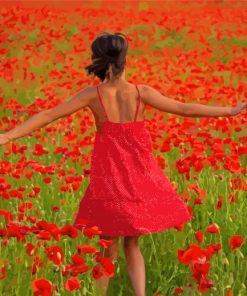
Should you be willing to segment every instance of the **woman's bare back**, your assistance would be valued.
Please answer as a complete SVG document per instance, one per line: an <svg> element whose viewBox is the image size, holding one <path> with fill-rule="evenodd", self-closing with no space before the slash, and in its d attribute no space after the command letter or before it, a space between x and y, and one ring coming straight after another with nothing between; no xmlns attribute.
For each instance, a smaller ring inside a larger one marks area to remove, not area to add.
<svg viewBox="0 0 247 296"><path fill-rule="evenodd" d="M111 86L107 83L103 83L99 84L98 88L99 94L101 98L107 114L108 120L117 123L130 122L134 121L135 113L137 108L138 100L138 92L135 85L128 82L124 82L116 86ZM100 130L103 122L107 120L103 109L99 99L96 86L95 88L95 98L91 100L88 106L94 115L96 128ZM136 121L144 120L144 113L145 103L141 100L136 117ZM137 85L139 92L141 92L141 87Z"/></svg>

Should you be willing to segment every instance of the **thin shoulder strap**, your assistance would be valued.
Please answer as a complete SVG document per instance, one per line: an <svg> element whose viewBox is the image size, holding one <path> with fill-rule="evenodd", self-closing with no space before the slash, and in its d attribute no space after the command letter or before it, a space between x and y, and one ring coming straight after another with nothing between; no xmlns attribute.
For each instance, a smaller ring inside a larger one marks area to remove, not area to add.
<svg viewBox="0 0 247 296"><path fill-rule="evenodd" d="M137 85L135 85L138 92L138 103L135 115L134 121L136 121L136 118L138 113L139 107L141 100L140 93L138 88Z"/></svg>
<svg viewBox="0 0 247 296"><path fill-rule="evenodd" d="M99 92L98 85L96 86L99 100L102 106L103 110L105 114L106 119L109 121L106 111L105 107L104 107L102 99Z"/></svg>

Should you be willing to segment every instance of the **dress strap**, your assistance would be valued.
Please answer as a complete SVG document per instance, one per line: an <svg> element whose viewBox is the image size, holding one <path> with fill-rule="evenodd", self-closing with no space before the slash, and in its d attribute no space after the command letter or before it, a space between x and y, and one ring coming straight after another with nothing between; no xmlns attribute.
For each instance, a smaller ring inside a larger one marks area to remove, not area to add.
<svg viewBox="0 0 247 296"><path fill-rule="evenodd" d="M103 103L102 99L99 92L98 85L96 86L99 100L102 106L103 110L105 114L105 116L107 120L108 121L109 121L106 111L106 110Z"/></svg>
<svg viewBox="0 0 247 296"><path fill-rule="evenodd" d="M139 107L141 100L140 93L138 88L137 85L135 85L138 92L138 103L135 115L134 121L136 121L136 118L138 113Z"/></svg>

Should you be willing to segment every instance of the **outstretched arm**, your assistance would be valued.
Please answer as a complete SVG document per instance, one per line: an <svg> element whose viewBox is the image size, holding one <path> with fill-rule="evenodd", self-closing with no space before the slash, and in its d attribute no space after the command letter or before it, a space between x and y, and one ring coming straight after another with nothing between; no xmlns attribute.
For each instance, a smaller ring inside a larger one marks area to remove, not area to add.
<svg viewBox="0 0 247 296"><path fill-rule="evenodd" d="M155 89L147 85L142 85L142 92L141 96L146 104L150 105L159 110L187 117L212 117L231 116L239 114L243 110L247 107L247 102L241 103L235 107L228 107L210 106L201 104L191 103L183 103L165 96Z"/></svg>
<svg viewBox="0 0 247 296"><path fill-rule="evenodd" d="M59 118L61 118L71 114L88 105L94 94L94 87L92 86L84 89L78 92L70 98L70 100L64 102L50 109L42 111L34 115L29 119L13 129L4 134L0 135L0 145L27 135L28 135L35 130L39 128L43 127Z"/></svg>

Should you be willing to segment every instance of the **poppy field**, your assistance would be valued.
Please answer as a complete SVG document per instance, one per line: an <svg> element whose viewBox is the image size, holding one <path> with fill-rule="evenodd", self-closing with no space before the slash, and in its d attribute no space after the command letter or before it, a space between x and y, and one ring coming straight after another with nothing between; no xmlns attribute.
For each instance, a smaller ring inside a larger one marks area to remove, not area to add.
<svg viewBox="0 0 247 296"><path fill-rule="evenodd" d="M121 32L128 36L129 46L126 68L126 78L130 83L150 85L166 96L183 102L204 104L214 106L234 106L247 100L247 1L141 1L21 2L0 2L0 134L9 131L39 112L53 107L66 100L82 88L100 83L100 79L87 76L84 69L91 61L90 44L101 31ZM133 292L126 268L122 245L119 245L119 259L113 262L104 256L104 251L112 241L99 239L100 229L97 225L80 231L72 226L81 199L90 181L90 165L94 140L96 131L92 111L87 107L71 115L60 119L25 136L0 146L0 295L7 296L68 296L99 296L94 282L104 274L110 278L108 296L132 296ZM140 247L145 260L147 296L196 295L247 296L247 111L236 116L222 117L185 117L162 112L145 105L145 124L152 138L153 155L194 217L189 223L171 228L161 232L140 236Z"/></svg>

